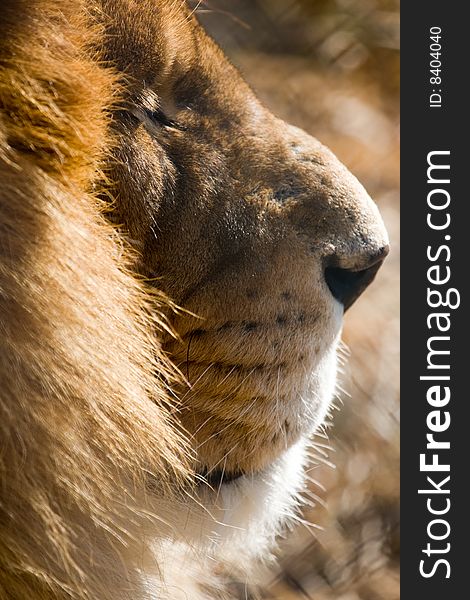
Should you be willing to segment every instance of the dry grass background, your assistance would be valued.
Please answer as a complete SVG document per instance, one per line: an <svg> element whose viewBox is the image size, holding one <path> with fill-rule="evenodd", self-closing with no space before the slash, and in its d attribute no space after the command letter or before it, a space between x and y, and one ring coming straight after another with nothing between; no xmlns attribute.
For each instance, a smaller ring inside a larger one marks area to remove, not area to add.
<svg viewBox="0 0 470 600"><path fill-rule="evenodd" d="M350 349L343 371L340 396L327 440L318 437L316 442L329 446L327 462L334 462L335 468L321 462L311 470L311 490L315 505L305 510L305 519L315 526L299 525L281 545L278 564L265 572L258 587L239 586L239 598L265 598L280 600L395 600L399 598L398 568L399 546L399 368L398 364L399 326L399 195L399 104L399 7L398 0L207 0L196 4L199 17L211 34L217 39L263 100L277 115L303 128L329 146L363 183L380 207L391 237L392 252L375 283L346 315L343 339Z"/></svg>

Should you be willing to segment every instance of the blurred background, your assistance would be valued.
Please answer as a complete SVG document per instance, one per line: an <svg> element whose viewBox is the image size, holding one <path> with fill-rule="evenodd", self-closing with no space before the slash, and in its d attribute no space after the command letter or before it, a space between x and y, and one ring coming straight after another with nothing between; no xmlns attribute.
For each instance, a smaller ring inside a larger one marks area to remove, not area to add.
<svg viewBox="0 0 470 600"><path fill-rule="evenodd" d="M343 338L346 346L338 396L327 436L317 435L316 460L309 474L312 505L304 510L303 520L280 544L277 563L261 573L259 585L233 584L234 592L240 599L313 600L399 600L399 587L399 195L399 0L210 0L192 1L200 21L236 64L264 103L277 115L302 128L330 147L361 181L378 204L391 236L392 251L374 284L346 315Z"/></svg>

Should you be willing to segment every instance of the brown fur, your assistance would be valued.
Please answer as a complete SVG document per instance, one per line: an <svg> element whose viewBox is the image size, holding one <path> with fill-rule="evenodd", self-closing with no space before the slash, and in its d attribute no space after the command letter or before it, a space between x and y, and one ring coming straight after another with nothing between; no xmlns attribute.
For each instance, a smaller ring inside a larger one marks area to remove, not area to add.
<svg viewBox="0 0 470 600"><path fill-rule="evenodd" d="M119 233L103 219L104 203L91 191L101 174L101 164L110 146L108 110L116 98L116 77L96 63L87 50L95 35L86 17L68 2L4 2L0 10L2 26L0 94L1 117L0 268L1 493L0 518L0 598L50 598L61 592L72 597L112 597L111 590L101 588L111 561L119 559L114 546L129 544L150 517L143 515L144 474L155 473L162 488L167 489L170 479L184 474L179 440L167 421L167 393L152 372L168 373L168 366L150 333L158 323L150 313L155 301L127 270L131 257Z"/></svg>
<svg viewBox="0 0 470 600"><path fill-rule="evenodd" d="M303 396L311 371L320 386L322 358L337 338L337 307L324 281L324 264L360 269L386 245L386 235L374 206L358 182L315 140L275 119L259 102L229 62L178 1L9 0L0 7L0 330L1 434L0 551L0 597L16 599L83 598L126 598L125 589L138 589L131 550L158 521L158 501L185 486L188 446L178 430L186 430L195 458L191 465L204 473L220 467L232 472L255 472L267 465L322 417L315 402L307 408ZM142 275L189 312L174 312L164 297L150 292ZM115 563L126 562L127 574L118 579ZM163 324L168 317L179 338L166 333ZM168 354L191 385L177 378ZM180 414L167 407L176 392ZM164 124L149 113L159 110L167 116ZM135 247L129 249L124 233Z"/></svg>

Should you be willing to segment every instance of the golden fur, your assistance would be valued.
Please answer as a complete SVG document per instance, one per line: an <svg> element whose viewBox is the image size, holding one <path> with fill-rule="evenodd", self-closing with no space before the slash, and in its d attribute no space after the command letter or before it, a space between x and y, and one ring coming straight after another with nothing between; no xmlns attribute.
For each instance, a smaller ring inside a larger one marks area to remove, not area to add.
<svg viewBox="0 0 470 600"><path fill-rule="evenodd" d="M342 311L323 280L325 267L362 271L383 258L387 241L378 212L361 186L322 144L271 116L179 1L8 0L0 6L0 385L0 598L16 599L89 598L147 598L139 586L139 560L151 547L164 502L185 490L197 471L202 477L218 471L236 476L260 474L322 422L334 384L334 358ZM172 301L186 309L175 312ZM168 332L168 321L178 337Z"/></svg>
<svg viewBox="0 0 470 600"><path fill-rule="evenodd" d="M87 568L94 544L105 553L115 553L113 545L132 542L132 537L145 521L140 499L144 488L144 473L156 473L160 485L167 487L170 479L184 474L179 439L167 422L166 391L152 371L167 372L167 365L151 332L157 324L152 316L154 300L128 270L131 257L119 233L107 223L102 213L106 206L92 189L101 177L100 167L110 145L108 110L116 94L116 78L87 56L86 47L93 40L86 19L67 2L23 2L1 4L2 29L0 96L1 109L0 292L1 351L0 358L1 401L0 408L1 447L0 594L2 598L50 598L61 592L93 598L108 567L93 553L94 569ZM100 597L108 597L108 589Z"/></svg>

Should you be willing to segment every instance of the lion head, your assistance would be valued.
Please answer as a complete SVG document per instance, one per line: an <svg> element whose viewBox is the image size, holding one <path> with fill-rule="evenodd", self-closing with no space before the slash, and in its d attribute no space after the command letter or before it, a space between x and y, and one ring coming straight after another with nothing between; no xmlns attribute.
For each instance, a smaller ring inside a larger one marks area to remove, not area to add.
<svg viewBox="0 0 470 600"><path fill-rule="evenodd" d="M388 251L387 235L376 207L356 178L317 140L276 118L259 100L184 4L170 0L84 0L71 7L64 1L11 2L0 13L6 34L0 48L3 72L0 87L3 195L0 204L0 226L8 242L1 246L1 309L6 332L1 344L5 459L1 464L6 508L0 557L5 575L0 583L11 597L127 598L129 588L141 598L153 598L152 577L165 579L165 540L172 536L182 543L224 556L224 539L248 557L265 554L283 519L296 507L309 437L322 424L335 388L337 348L344 312L371 282ZM142 547L157 557L159 568L144 566ZM181 477L200 483L183 499ZM153 287L166 298L155 309ZM148 568L152 573L141 586L141 573Z"/></svg>
<svg viewBox="0 0 470 600"><path fill-rule="evenodd" d="M314 138L274 117L261 103L213 41L185 10L175 12L174 3L160 3L159 14L142 11L142 17L129 13L125 2L119 11L112 10L106 57L132 81L125 109L116 117L119 140L113 177L116 187L118 221L123 222L141 256L139 271L185 311L169 316L178 338L165 337L162 346L190 383L178 389L181 423L194 442L200 471L214 480L222 474L225 479L258 472L322 422L335 385L335 354L344 310L348 308L372 280L386 254L388 241L378 210L361 185L333 155Z"/></svg>

